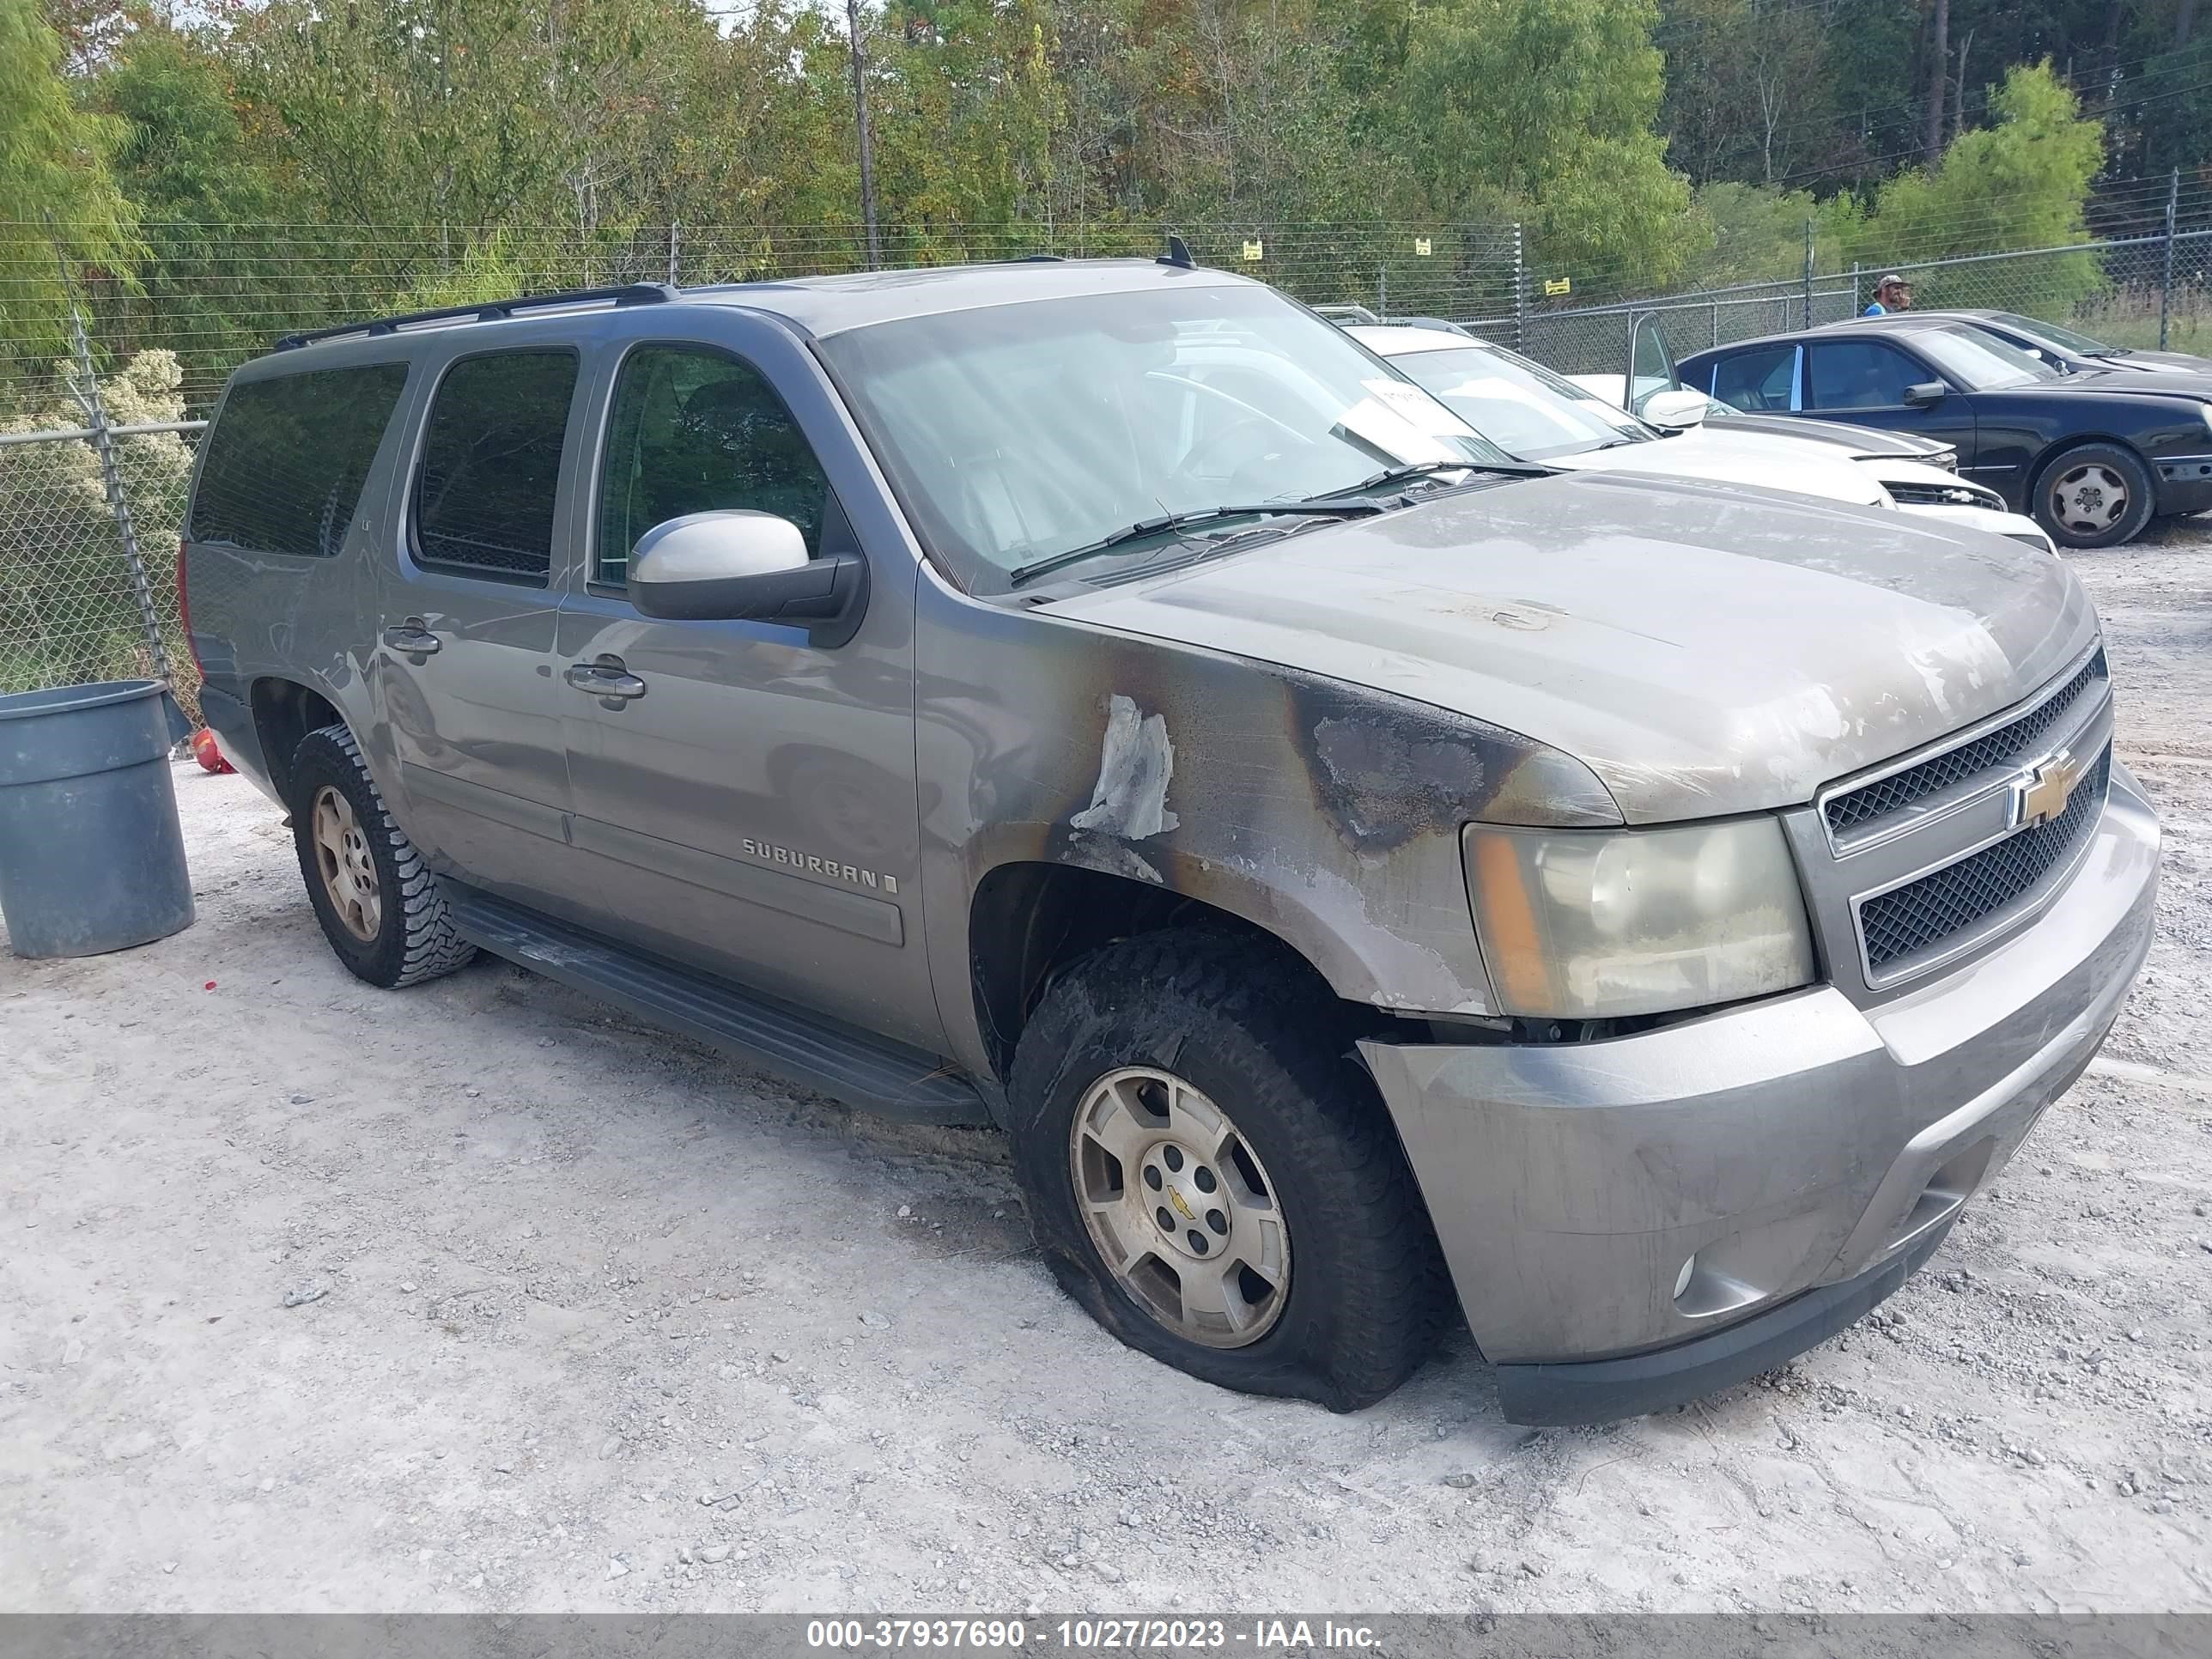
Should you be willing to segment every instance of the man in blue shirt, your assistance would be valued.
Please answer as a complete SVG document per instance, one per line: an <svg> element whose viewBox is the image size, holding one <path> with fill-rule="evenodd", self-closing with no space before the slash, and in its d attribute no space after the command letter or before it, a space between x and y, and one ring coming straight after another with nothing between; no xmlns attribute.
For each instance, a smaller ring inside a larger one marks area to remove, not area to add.
<svg viewBox="0 0 2212 1659"><path fill-rule="evenodd" d="M1867 307L1864 315L1876 316L1910 309L1911 301L1910 285L1899 274L1885 274L1877 283L1875 301Z"/></svg>

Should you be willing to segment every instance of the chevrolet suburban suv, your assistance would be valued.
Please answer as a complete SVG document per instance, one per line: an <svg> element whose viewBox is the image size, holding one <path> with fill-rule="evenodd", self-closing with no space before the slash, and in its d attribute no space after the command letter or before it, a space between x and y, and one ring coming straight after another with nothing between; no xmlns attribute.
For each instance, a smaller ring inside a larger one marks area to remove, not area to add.
<svg viewBox="0 0 2212 1659"><path fill-rule="evenodd" d="M407 986L492 951L872 1111L1006 1131L1041 1249L1063 1285L1121 1340L1218 1385L1354 1408L1384 1396L1417 1365L1455 1297L1517 1422L1592 1422L1674 1403L1775 1366L1862 1315L1912 1272L2099 1048L2148 947L2159 838L2152 810L2112 751L2112 693L2097 616L2060 560L1996 536L1741 486L1546 470L1510 459L1342 332L1265 287L1170 256L1162 262L1037 262L687 289L633 288L471 307L295 337L232 376L198 461L181 565L206 714L236 765L289 812L307 896L339 960L372 984Z"/></svg>

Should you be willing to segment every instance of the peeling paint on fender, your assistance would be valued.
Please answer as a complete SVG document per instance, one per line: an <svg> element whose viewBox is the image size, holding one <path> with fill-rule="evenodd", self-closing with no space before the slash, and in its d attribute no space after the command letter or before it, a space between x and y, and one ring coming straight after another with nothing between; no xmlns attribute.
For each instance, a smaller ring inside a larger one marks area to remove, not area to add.
<svg viewBox="0 0 2212 1659"><path fill-rule="evenodd" d="M1176 829L1178 818L1165 805L1168 787L1173 773L1174 753L1162 714L1142 715L1133 698L1118 693L1111 695L1099 769L1090 805L1070 818L1073 828L1139 841Z"/></svg>

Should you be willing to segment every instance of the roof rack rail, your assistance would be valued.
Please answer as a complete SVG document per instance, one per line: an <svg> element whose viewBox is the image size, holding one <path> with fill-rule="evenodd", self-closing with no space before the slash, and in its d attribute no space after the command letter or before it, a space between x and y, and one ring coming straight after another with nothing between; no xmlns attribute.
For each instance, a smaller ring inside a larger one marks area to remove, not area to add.
<svg viewBox="0 0 2212 1659"><path fill-rule="evenodd" d="M371 337L392 334L405 327L465 319L476 321L504 320L523 311L603 302L617 307L670 301L681 298L678 289L664 283L640 283L525 296L511 300L439 308L296 332L280 337L272 349L282 351L322 341L356 335Z"/></svg>

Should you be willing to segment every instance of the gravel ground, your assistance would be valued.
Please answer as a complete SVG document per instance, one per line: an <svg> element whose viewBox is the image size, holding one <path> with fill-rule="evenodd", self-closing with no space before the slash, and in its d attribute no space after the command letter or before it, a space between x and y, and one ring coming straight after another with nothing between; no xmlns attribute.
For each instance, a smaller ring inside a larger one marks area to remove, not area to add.
<svg viewBox="0 0 2212 1659"><path fill-rule="evenodd" d="M2107 618L2125 754L2161 805L2168 836L2160 940L2110 1048L1919 1277L1872 1319L1779 1373L1681 1411L1594 1431L1513 1429L1463 1334L1391 1401L1353 1417L1222 1394L1123 1350L1059 1296L1032 1253L994 1136L897 1129L836 1109L498 963L402 994L347 978L317 933L276 814L240 780L178 773L201 920L179 938L105 959L0 964L0 1610L912 1610L2211 1609L2212 1089L2212 531L2199 524L2076 562Z"/></svg>

